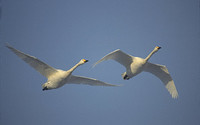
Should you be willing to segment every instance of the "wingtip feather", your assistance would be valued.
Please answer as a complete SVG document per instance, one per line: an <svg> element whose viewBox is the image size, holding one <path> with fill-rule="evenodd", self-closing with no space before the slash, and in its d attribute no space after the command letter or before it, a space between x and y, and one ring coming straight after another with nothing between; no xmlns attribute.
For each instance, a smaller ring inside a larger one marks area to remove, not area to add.
<svg viewBox="0 0 200 125"><path fill-rule="evenodd" d="M178 98L178 93L176 89L175 85L173 81L170 81L166 86L167 91L168 90L172 97L173 98L175 99Z"/></svg>
<svg viewBox="0 0 200 125"><path fill-rule="evenodd" d="M12 48L8 42L6 42L5 45L5 47L10 48L8 49Z"/></svg>
<svg viewBox="0 0 200 125"><path fill-rule="evenodd" d="M93 64L92 67L93 69L97 64L97 62Z"/></svg>

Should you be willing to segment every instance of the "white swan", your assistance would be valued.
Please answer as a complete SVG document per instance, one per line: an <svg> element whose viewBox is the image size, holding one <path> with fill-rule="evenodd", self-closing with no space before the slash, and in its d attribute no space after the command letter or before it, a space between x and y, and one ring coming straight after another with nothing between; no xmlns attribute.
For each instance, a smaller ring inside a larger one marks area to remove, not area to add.
<svg viewBox="0 0 200 125"><path fill-rule="evenodd" d="M92 78L87 78L85 77L72 75L72 72L79 66L89 61L82 58L79 63L78 63L73 67L67 71L59 70L61 69L56 69L48 65L36 58L32 56L26 54L8 45L5 46L10 49L13 52L19 57L35 69L40 73L47 78L47 82L42 85L43 89L43 90L47 90L54 89L61 87L65 84L67 83L84 84L99 86L117 86L119 85L114 85L103 82Z"/></svg>
<svg viewBox="0 0 200 125"><path fill-rule="evenodd" d="M172 98L176 98L178 97L178 93L175 86L174 82L171 77L165 65L153 64L149 62L148 61L153 54L158 51L161 47L156 46L154 50L144 59L139 57L135 57L127 54L118 49L112 52L105 56L101 59L95 63L93 67L99 63L106 60L112 59L125 66L126 68L126 72L123 73L122 76L124 80L128 80L128 79L133 77L142 72L142 71L149 72L153 74L159 78L164 84L167 89L172 96Z"/></svg>

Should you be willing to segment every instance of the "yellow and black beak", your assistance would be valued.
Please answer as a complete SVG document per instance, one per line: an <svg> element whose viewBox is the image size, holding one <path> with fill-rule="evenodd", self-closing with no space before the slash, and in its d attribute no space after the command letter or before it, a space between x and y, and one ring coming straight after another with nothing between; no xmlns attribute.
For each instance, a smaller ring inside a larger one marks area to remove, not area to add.
<svg viewBox="0 0 200 125"><path fill-rule="evenodd" d="M158 50L162 48L158 46L156 47Z"/></svg>
<svg viewBox="0 0 200 125"><path fill-rule="evenodd" d="M89 61L90 60L83 59L83 60L85 63Z"/></svg>

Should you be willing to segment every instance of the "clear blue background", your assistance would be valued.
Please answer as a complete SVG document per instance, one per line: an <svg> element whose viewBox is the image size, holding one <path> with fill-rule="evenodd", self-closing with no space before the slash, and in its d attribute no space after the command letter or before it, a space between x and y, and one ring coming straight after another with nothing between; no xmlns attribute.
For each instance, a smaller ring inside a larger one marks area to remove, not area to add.
<svg viewBox="0 0 200 125"><path fill-rule="evenodd" d="M199 17L200 13L200 4L199 0L1 0L1 7L0 60L0 124L5 125L42 125L46 124L51 125L131 125L200 125L200 67L199 63L200 45ZM26 53L34 56L56 68L67 70L76 64L83 58L89 59L89 62L76 69L73 74L95 78L113 84L125 84L121 87L100 87L84 85L74 85L70 84L56 90L48 91L42 91L41 85L45 83L46 79L20 59L4 46L6 42L10 43L14 47ZM153 49L157 45L163 48L150 58L150 62L166 65L174 80L179 94L179 98L174 100L167 91L160 80L151 74L147 73L142 73L128 81L124 81L121 76L125 68L112 60L101 63L94 68L91 68L94 63L108 53L116 49L120 49L129 54L145 58Z"/></svg>

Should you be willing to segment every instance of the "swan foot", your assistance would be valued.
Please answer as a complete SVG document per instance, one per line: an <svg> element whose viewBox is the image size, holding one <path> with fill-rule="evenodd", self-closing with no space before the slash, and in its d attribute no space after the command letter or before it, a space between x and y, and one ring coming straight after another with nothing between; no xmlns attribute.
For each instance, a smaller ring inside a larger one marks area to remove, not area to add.
<svg viewBox="0 0 200 125"><path fill-rule="evenodd" d="M126 75L122 78L125 80L129 80L130 78L129 79L128 75Z"/></svg>
<svg viewBox="0 0 200 125"><path fill-rule="evenodd" d="M45 87L41 90L45 91L43 90L49 90L47 89L49 88Z"/></svg>

